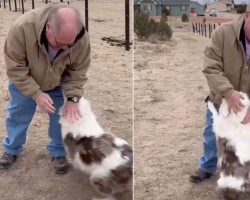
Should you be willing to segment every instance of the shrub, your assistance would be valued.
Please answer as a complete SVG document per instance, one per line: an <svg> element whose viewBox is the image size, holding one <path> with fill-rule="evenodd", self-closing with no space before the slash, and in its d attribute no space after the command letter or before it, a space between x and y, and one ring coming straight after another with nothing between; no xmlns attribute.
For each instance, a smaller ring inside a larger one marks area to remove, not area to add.
<svg viewBox="0 0 250 200"><path fill-rule="evenodd" d="M155 22L156 21L151 18L149 22L150 30L150 35L154 33L156 33L157 23Z"/></svg>
<svg viewBox="0 0 250 200"><path fill-rule="evenodd" d="M152 30L152 26L151 28L152 22L150 25L149 20L149 15L145 13L141 12L142 13L136 12L135 11L134 20L134 30L136 34L140 40L144 40L148 38L150 35Z"/></svg>
<svg viewBox="0 0 250 200"><path fill-rule="evenodd" d="M171 28L167 23L167 16L164 14L161 18L160 22L158 23L157 23L152 19L153 18L149 19L149 15L144 13L140 13L136 12L135 15L134 26L134 30L139 40L149 40L155 43L157 39L158 40L167 40L171 38L173 33Z"/></svg>
<svg viewBox="0 0 250 200"><path fill-rule="evenodd" d="M245 4L240 4L239 6L238 4L237 10L236 10L238 14L241 14L246 12L247 5Z"/></svg>
<svg viewBox="0 0 250 200"><path fill-rule="evenodd" d="M167 15L163 13L161 16L161 20L163 20L165 22L169 21L168 20L168 19Z"/></svg>
<svg viewBox="0 0 250 200"><path fill-rule="evenodd" d="M166 22L163 17L162 19L161 17L161 21L157 24L156 30L156 34L159 36L159 40L169 40L172 36L173 33L171 28Z"/></svg>
<svg viewBox="0 0 250 200"><path fill-rule="evenodd" d="M169 12L171 11L165 8L162 10L162 15L165 14L166 16L170 16L171 13Z"/></svg>
<svg viewBox="0 0 250 200"><path fill-rule="evenodd" d="M188 22L189 20L189 18L187 14L185 13L183 13L182 16L182 22Z"/></svg>

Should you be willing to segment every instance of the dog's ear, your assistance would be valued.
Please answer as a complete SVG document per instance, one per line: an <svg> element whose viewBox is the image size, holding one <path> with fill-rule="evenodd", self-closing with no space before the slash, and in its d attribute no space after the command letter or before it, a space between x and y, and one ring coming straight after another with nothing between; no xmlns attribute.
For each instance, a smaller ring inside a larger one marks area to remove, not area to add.
<svg viewBox="0 0 250 200"><path fill-rule="evenodd" d="M219 110L219 113L223 115L222 116L226 117L230 114L229 111L228 105L225 99L223 99Z"/></svg>

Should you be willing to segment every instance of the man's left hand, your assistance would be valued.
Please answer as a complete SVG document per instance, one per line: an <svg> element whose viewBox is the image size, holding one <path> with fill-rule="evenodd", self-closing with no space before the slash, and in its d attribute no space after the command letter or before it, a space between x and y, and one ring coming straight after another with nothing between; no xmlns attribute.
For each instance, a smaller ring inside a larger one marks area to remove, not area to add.
<svg viewBox="0 0 250 200"><path fill-rule="evenodd" d="M241 123L244 124L246 124L250 122L250 108L249 106L245 117Z"/></svg>
<svg viewBox="0 0 250 200"><path fill-rule="evenodd" d="M63 111L63 114L67 119L68 120L72 123L73 123L80 119L81 118L81 114L79 108L79 103L75 103L73 102L67 101L62 111Z"/></svg>

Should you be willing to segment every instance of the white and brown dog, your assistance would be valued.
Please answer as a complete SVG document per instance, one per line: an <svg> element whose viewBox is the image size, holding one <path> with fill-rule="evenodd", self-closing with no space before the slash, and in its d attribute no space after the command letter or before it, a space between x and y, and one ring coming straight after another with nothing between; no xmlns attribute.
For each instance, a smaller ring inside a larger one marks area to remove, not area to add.
<svg viewBox="0 0 250 200"><path fill-rule="evenodd" d="M70 123L67 119L62 116L60 120L60 123L62 127L62 134L65 147L68 157L74 167L90 175L90 183L97 191L106 196L104 199L109 200L115 200L118 196L130 192L132 195L132 176L133 172L132 168L133 164L133 153L132 149L125 140L106 133L103 130L98 123L94 114L91 109L89 102L82 97L79 102L80 110L82 117L74 123Z"/></svg>
<svg viewBox="0 0 250 200"><path fill-rule="evenodd" d="M245 106L239 113L229 112L227 103L225 99L223 100L218 113L217 111L211 102L208 102L208 106L209 110L213 113L213 119L214 123L213 125L214 131L216 135L217 141L218 152L220 172L220 176L217 182L219 188L222 192L225 199L230 200L236 200L241 198L242 196L249 195L250 189L250 123L246 124L241 123L246 115L248 107L250 106L250 101L248 97L245 93L241 93L244 98L241 103Z"/></svg>

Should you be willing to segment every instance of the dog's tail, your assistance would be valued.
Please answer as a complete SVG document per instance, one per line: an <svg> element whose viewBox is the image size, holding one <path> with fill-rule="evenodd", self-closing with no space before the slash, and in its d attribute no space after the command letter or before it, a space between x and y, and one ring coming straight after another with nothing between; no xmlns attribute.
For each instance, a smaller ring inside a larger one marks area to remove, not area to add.
<svg viewBox="0 0 250 200"><path fill-rule="evenodd" d="M214 105L211 101L208 101L207 105L209 110L213 115L213 119L216 120L218 118L219 114Z"/></svg>

